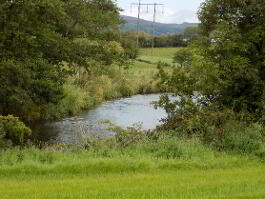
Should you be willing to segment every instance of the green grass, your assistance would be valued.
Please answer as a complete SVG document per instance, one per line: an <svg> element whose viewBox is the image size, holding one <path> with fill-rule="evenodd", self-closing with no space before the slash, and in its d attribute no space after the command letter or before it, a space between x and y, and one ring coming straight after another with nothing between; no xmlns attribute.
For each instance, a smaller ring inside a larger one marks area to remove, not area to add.
<svg viewBox="0 0 265 199"><path fill-rule="evenodd" d="M153 199L159 199L164 198L173 199L235 199L252 198L261 199L265 197L265 165L245 157L237 157L225 154L220 154L213 157L209 156L208 152L206 157L194 157L190 159L176 158L178 159L156 158L151 155L135 149L111 150L107 156L96 152L81 150L73 152L56 152L50 149L40 151L36 149L25 149L21 151L17 149L13 149L1 154L0 179L0 191L1 199L52 199L56 198L71 199L83 199L87 198L100 199L136 199L140 198Z"/></svg>
<svg viewBox="0 0 265 199"><path fill-rule="evenodd" d="M110 141L96 143L99 145L90 147L86 150L81 147L55 146L40 150L31 147L20 150L15 148L0 152L0 191L1 199L51 199L55 198L72 199L83 199L87 198L104 199L136 199L140 198L151 199L159 199L163 198L172 199L235 199L252 198L261 199L265 197L265 165L253 157L235 155L213 151L195 140L166 139L158 142L143 142L123 148L116 144L110 146Z"/></svg>
<svg viewBox="0 0 265 199"><path fill-rule="evenodd" d="M156 81L154 81L154 77L158 71L157 66L157 62L162 62L166 63L171 66L173 65L173 59L174 53L180 48L157 48L153 49L149 48L142 48L144 49L140 49L140 53L139 56L136 61L132 62L132 63L129 67L129 71L126 71L126 75L128 79L132 84L131 84L135 91L137 91L133 93L141 93L141 90L148 90L150 94L151 93L161 92L160 91L156 86ZM170 70L169 66L166 70Z"/></svg>
<svg viewBox="0 0 265 199"><path fill-rule="evenodd" d="M66 177L45 176L28 178L11 178L1 179L0 189L1 199L15 199L19 198L24 199L52 199L56 198L73 199L85 199L89 198L98 199L137 199L141 198L148 199L159 199L163 198L172 199L245 199L263 199L265 196L265 180L264 167L258 168L246 168L234 170L219 170L203 171L194 170L190 171L184 170L168 171L164 171L157 173L152 172L144 173L118 174Z"/></svg>
<svg viewBox="0 0 265 199"><path fill-rule="evenodd" d="M141 49L140 50L140 55L145 56L161 57L164 58L171 58L175 55L173 54L180 48L153 48L155 49L149 48L143 48Z"/></svg>
<svg viewBox="0 0 265 199"><path fill-rule="evenodd" d="M140 50L140 57L138 58L145 60L150 61L154 63L156 63L160 61L165 62L169 64L172 64L173 60L174 53L181 48L153 48L155 49L149 48L145 48Z"/></svg>

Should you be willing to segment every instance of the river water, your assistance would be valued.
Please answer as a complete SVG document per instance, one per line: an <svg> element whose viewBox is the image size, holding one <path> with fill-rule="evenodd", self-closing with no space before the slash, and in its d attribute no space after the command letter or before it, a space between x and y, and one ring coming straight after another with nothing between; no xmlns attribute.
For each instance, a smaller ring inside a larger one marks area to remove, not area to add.
<svg viewBox="0 0 265 199"><path fill-rule="evenodd" d="M166 117L167 115L164 109L159 108L155 108L153 102L158 101L160 94L151 94L149 95L136 95L128 98L124 98L112 101L108 101L101 104L93 109L74 117L69 117L58 121L50 122L44 122L33 126L33 135L35 139L50 143L67 143L76 144L80 142L82 138L87 136L106 137L110 137L114 135L114 132L108 130L109 126L105 121L109 121L114 124L125 128L132 126L135 124L141 124L143 130L154 129L157 125L161 124L161 119Z"/></svg>

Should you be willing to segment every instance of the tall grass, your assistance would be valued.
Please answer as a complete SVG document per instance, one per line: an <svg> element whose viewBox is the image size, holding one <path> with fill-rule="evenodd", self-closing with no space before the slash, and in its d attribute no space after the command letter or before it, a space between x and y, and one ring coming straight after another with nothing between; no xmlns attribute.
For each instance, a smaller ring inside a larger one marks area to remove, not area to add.
<svg viewBox="0 0 265 199"><path fill-rule="evenodd" d="M165 138L158 141L140 141L134 144L124 147L118 143L111 140L105 140L97 141L88 145L78 146L62 146L64 145L48 147L42 150L32 147L22 149L16 148L4 150L0 151L0 176L16 176L21 174L26 175L92 175L105 173L138 172L147 172L172 169L224 169L239 168L251 165L259 165L259 163L252 158L227 154L214 151L206 147L197 140L185 140L173 138Z"/></svg>
<svg viewBox="0 0 265 199"><path fill-rule="evenodd" d="M87 145L80 146L60 145L47 147L42 150L32 147L22 149L16 148L0 151L0 193L2 199L65 198L69 199L80 198L155 198L183 198L187 199L200 198L261 198L265 195L264 165L251 157L232 155L214 151L200 143L197 139L187 140L165 137L153 141L141 139L137 142L125 147L116 142L112 139L106 140L90 141Z"/></svg>

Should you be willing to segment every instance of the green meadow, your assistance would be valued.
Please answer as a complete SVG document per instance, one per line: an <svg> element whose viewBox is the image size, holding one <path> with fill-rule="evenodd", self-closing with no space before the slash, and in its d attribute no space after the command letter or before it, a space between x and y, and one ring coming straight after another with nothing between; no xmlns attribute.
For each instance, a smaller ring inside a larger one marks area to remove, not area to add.
<svg viewBox="0 0 265 199"><path fill-rule="evenodd" d="M156 83L157 82L153 80L155 76L158 72L157 66L159 62L161 62L166 66L163 66L167 71L172 70L171 66L173 66L174 65L173 60L174 53L180 49L178 48L143 48L139 50L139 55L137 59L129 65L129 69L125 72L128 79L132 84L131 84L135 89L133 90L139 90L140 89L149 91L149 93L155 93L160 92L159 88L157 88ZM140 93L142 92L137 92Z"/></svg>

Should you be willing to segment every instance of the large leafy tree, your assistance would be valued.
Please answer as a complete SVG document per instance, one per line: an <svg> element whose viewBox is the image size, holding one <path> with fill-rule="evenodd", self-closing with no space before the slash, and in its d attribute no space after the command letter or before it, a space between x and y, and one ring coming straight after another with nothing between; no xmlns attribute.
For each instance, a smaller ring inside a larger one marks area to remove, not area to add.
<svg viewBox="0 0 265 199"><path fill-rule="evenodd" d="M205 41L202 47L206 50L199 53L206 58L212 65L206 64L206 68L210 67L208 71L209 75L205 74L208 79L211 75L218 80L212 83L216 86L212 88L211 99L218 102L224 106L232 108L236 111L240 111L245 110L251 113L261 112L264 110L265 84L265 67L264 63L265 59L265 2L262 0L209 0L202 4L198 14L201 21L201 28ZM209 72L210 70L215 72Z"/></svg>
<svg viewBox="0 0 265 199"><path fill-rule="evenodd" d="M114 42L119 40L117 28L120 23L119 10L114 2L110 0L93 0L89 1L81 0L0 0L0 114L6 115L13 114L28 119L39 117L43 107L50 103L57 103L63 96L62 86L64 81L65 71L60 63L64 60L74 66L83 66L88 67L91 60L100 62L110 66L118 56L104 56L104 54L109 54ZM114 49L113 54L117 53Z"/></svg>
<svg viewBox="0 0 265 199"><path fill-rule="evenodd" d="M197 96L196 102L202 107L209 107L215 110L220 110L228 108L236 112L247 112L252 119L257 120L261 118L264 113L265 87L265 4L264 0L208 0L204 3L202 3L198 14L201 22L200 26L201 38L190 47L193 54L192 63L184 68L177 68L172 75L162 77L163 81L178 95L181 96L182 101L176 106L169 106L169 103L163 100L167 107L177 108L182 107L184 101L191 102L193 97Z"/></svg>

